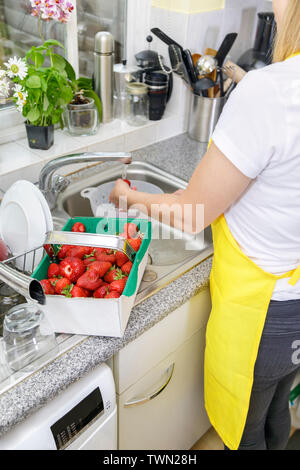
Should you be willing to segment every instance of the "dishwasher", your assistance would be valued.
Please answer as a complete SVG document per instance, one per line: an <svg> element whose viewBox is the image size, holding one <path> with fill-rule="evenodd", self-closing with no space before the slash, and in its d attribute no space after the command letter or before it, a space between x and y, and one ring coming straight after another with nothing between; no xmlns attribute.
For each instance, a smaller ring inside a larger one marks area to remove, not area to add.
<svg viewBox="0 0 300 470"><path fill-rule="evenodd" d="M12 429L0 438L0 450L117 450L117 411L115 387L112 371L107 364L101 364L79 380L71 385L52 400L20 423L15 425Z"/></svg>

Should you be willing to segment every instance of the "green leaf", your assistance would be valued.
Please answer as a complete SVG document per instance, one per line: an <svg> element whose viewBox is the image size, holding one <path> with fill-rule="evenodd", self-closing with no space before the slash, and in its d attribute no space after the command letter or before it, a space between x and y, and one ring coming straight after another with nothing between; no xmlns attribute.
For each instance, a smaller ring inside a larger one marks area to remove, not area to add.
<svg viewBox="0 0 300 470"><path fill-rule="evenodd" d="M41 81L39 76L37 75L31 75L26 81L26 86L29 88L40 88L41 86Z"/></svg>
<svg viewBox="0 0 300 470"><path fill-rule="evenodd" d="M44 95L43 106L43 111L46 111L47 110L49 106L49 102L46 94Z"/></svg>
<svg viewBox="0 0 300 470"><path fill-rule="evenodd" d="M66 66L65 59L61 56L57 54L52 54L52 63L54 68L61 72L63 72L64 71Z"/></svg>
<svg viewBox="0 0 300 470"><path fill-rule="evenodd" d="M96 93L92 90L85 90L84 94L86 97L93 98L95 102L95 104L97 108L99 117L99 118L100 123L102 119L102 104L100 99Z"/></svg>
<svg viewBox="0 0 300 470"><path fill-rule="evenodd" d="M40 116L40 112L39 111L37 108L33 108L28 112L27 117L27 119L31 122L33 122L37 120Z"/></svg>
<svg viewBox="0 0 300 470"><path fill-rule="evenodd" d="M43 65L44 61L44 55L40 52L35 51L32 55L31 57L34 63L35 67L41 67Z"/></svg>
<svg viewBox="0 0 300 470"><path fill-rule="evenodd" d="M89 90L93 90L92 81L92 79L83 77L79 77L76 81L76 83L78 87L79 91L80 89Z"/></svg>
<svg viewBox="0 0 300 470"><path fill-rule="evenodd" d="M65 70L67 74L68 79L72 81L73 83L76 79L76 75L74 70L71 64L64 58L65 64Z"/></svg>
<svg viewBox="0 0 300 470"><path fill-rule="evenodd" d="M43 45L44 47L55 46L59 47L63 49L65 49L65 48L59 41L52 39L48 39L50 40L46 40Z"/></svg>

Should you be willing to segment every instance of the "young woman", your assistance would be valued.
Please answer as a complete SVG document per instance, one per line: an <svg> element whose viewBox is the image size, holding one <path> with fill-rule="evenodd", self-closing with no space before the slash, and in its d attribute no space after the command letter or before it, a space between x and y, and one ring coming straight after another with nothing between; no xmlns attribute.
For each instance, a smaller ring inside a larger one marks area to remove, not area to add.
<svg viewBox="0 0 300 470"><path fill-rule="evenodd" d="M232 94L226 105L213 135L211 146L195 171L185 191L167 195L150 195L130 190L126 183L118 180L111 194L111 201L118 205L120 196L127 196L128 206L143 204L150 214L152 205L167 208L176 205L182 209L187 204L193 208L190 223L196 232L196 204L204 204L204 227L212 224L214 243L214 257L210 281L212 301L212 310L207 328L205 363L205 396L206 408L211 421L228 449L285 449L290 431L289 393L300 365L300 254L300 0L273 0L278 30L273 65L248 73ZM174 211L172 223L176 226L181 222L179 212Z"/></svg>

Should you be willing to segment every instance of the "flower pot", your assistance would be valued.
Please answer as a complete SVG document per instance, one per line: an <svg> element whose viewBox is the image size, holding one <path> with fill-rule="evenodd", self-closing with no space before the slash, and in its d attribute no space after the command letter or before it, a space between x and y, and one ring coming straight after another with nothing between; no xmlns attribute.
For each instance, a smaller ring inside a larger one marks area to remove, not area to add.
<svg viewBox="0 0 300 470"><path fill-rule="evenodd" d="M85 135L92 135L96 133L99 125L98 111L92 98L85 98L90 102L83 104L77 104L69 103L64 114L64 122L70 134L75 136L78 135L84 136Z"/></svg>
<svg viewBox="0 0 300 470"><path fill-rule="evenodd" d="M38 126L32 125L25 123L29 147L36 149L48 150L52 146L54 142L54 125L44 126Z"/></svg>

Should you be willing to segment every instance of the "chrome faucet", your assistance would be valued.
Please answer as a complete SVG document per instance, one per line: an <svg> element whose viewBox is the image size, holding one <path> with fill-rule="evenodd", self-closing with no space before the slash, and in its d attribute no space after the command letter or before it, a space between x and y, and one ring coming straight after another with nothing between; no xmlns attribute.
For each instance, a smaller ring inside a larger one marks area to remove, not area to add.
<svg viewBox="0 0 300 470"><path fill-rule="evenodd" d="M51 210L56 207L57 198L60 192L64 191L70 183L69 180L59 175L53 175L58 168L69 165L78 163L107 162L105 161L120 162L125 164L129 164L133 161L130 153L114 152L103 152L89 153L85 153L69 154L52 160L49 162L42 168L39 179L39 188L45 197Z"/></svg>

